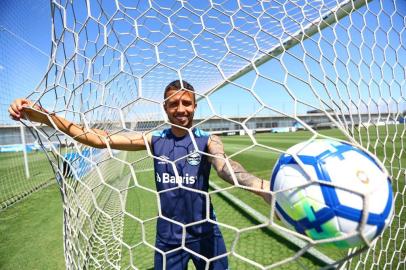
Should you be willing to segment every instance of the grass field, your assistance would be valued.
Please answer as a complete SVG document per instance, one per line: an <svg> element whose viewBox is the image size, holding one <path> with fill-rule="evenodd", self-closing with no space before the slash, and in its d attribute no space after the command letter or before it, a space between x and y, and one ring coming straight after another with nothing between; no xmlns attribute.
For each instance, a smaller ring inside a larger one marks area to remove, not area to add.
<svg viewBox="0 0 406 270"><path fill-rule="evenodd" d="M0 269L60 269L64 267L62 239L62 210L60 196L55 184L36 193L27 199L0 213ZM234 227L245 231L239 234L234 230L221 226L228 250L233 249L238 254L262 264L268 265L292 256L299 250L267 228L252 230L244 230L258 224L256 220L217 192L211 196L218 220L222 224ZM387 130L385 128L369 131L369 150L377 154L396 178L394 182L394 191L399 192L395 200L397 216L394 222L395 229L406 222L405 215L399 214L403 206L405 181L405 169L406 158L400 147L405 144L405 138L403 134L392 127ZM121 266L135 265L141 269L150 269L153 265L153 250L142 242L141 224L127 215L123 217L123 240L128 246L122 247ZM232 157L243 165L250 172L265 179L269 178L278 155L259 146ZM143 220L155 217L157 212L156 198L153 193L134 187L127 191L126 212ZM294 133L266 134L256 134L256 139L259 144L273 147L284 150L297 143L312 137L309 132L302 131ZM385 232L381 246L385 249L388 242L390 247L383 253L394 266L405 259L405 252L398 249L404 240L404 235L394 238L395 230ZM270 207L259 198L246 191L234 188L229 192L264 215L269 216ZM228 155L232 155L253 144L247 136L222 137ZM279 269L317 269L324 264L314 257L307 255L285 265ZM140 184L154 190L153 172L138 172L137 179ZM145 241L153 245L155 234L155 219L144 223ZM252 266L234 256L229 256L231 269L253 269ZM327 255L334 258L341 257L345 252L337 249L321 248ZM222 187L229 186L212 172L210 181ZM343 138L337 130L327 130L320 132L329 136ZM366 269L383 269L386 264L374 265L367 263ZM126 157L132 161L138 158L132 152ZM234 247L232 242L238 234L239 240ZM364 130L357 136L367 138ZM368 140L363 140L363 146L368 145ZM394 159L398 162L389 162ZM393 143L389 140L394 138Z"/></svg>
<svg viewBox="0 0 406 270"><path fill-rule="evenodd" d="M29 173L29 178L26 177L22 152L18 153L0 153L0 209L19 200L33 191L51 182L54 177L53 171L49 165L47 158L43 152L31 152L27 154Z"/></svg>
<svg viewBox="0 0 406 270"><path fill-rule="evenodd" d="M0 213L0 269L64 269L65 265L63 254L62 219L62 206L59 192L56 185L53 185L33 194L26 200L14 205L9 209Z"/></svg>

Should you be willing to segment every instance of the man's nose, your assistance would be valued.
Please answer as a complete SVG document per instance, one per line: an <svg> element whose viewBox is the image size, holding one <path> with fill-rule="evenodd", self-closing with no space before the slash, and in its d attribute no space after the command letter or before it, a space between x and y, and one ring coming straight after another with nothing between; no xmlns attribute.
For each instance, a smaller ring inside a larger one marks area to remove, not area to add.
<svg viewBox="0 0 406 270"><path fill-rule="evenodd" d="M180 112L184 112L185 110L185 106L180 102L177 108L177 111Z"/></svg>

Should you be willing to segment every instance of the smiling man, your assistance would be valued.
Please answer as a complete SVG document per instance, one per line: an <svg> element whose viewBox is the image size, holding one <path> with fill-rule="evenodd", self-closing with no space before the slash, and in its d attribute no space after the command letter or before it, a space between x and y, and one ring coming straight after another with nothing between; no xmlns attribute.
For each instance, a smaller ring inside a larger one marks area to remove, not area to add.
<svg viewBox="0 0 406 270"><path fill-rule="evenodd" d="M210 261L209 269L228 269L228 263L225 244L218 225L208 220L217 221L208 194L210 170L212 165L220 177L231 184L244 185L270 203L269 186L269 181L262 180L250 174L238 163L226 157L223 145L219 137L205 132L198 128L193 128L193 118L197 106L193 86L185 81L176 80L172 82L165 88L163 107L172 126L167 129L145 134L138 133L134 134L119 133L110 135L105 131L98 129L88 130L84 127L73 123L61 117L51 113L25 99L18 99L10 105L9 112L13 120L27 119L53 127L52 122L60 130L83 144L98 148L105 148L109 145L113 149L132 151L145 149L149 145L154 157L154 163L156 190L160 193L160 206L162 215L158 219L157 224L156 247L166 254L156 251L155 256L155 269L186 269L190 258L198 270L206 268L206 261L199 256L209 259L220 256L217 260ZM180 248L184 237L186 249ZM191 250L200 256L187 251Z"/></svg>

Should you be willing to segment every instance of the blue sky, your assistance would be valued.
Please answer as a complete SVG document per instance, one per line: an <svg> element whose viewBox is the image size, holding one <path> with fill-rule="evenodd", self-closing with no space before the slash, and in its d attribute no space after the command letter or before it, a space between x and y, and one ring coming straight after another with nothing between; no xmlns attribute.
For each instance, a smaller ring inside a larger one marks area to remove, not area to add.
<svg viewBox="0 0 406 270"><path fill-rule="evenodd" d="M303 46L296 46L259 67L258 74L253 71L209 96L217 114L240 116L249 115L258 110L260 105L251 93L244 88L252 89L265 105L288 114L303 113L315 106L320 107L319 98L325 101L324 106L330 106L334 109L353 110L357 107L364 112L369 105L369 110L395 110L394 104L400 104L400 110L406 109L405 100L406 32L401 30L405 28L406 0L397 0L393 3L387 1L383 4L376 0L369 4L369 13L364 6L350 17L342 19L335 27L327 29L305 41ZM161 63L178 69L191 58L190 44L179 42L186 38L194 38L199 29L199 15L205 20L206 28L209 32L201 35L193 41L199 56L217 63L226 76L249 62L237 56L254 57L251 50L253 42L236 30L226 38L227 26L204 15L198 9L194 15L183 9L173 16L170 9L181 5L176 3L171 7L165 7L158 13L139 4L138 9L128 10L128 14L147 12L144 17L138 19L138 34L153 43L161 39L162 33L171 33L165 16L171 15L175 21L173 30L184 38L169 38L157 47L161 54L155 55L151 46L146 43L139 43L131 49L138 53L128 61L130 67L132 64L134 74L143 68L151 66L158 55ZM34 89L43 76L48 64L48 59L44 54L50 53L51 45L50 36L51 24L49 1L44 0L28 1L18 0L4 1L0 6L0 54L1 121L9 122L3 108L14 98L27 95ZM201 91L207 90L211 84L222 80L215 67L196 60L183 67L181 74ZM161 67L143 78L143 95L159 100L161 95L150 94L177 77L175 71ZM234 15L234 24L244 33L255 31L255 24L248 12ZM134 31L121 17L116 25L106 23L101 16L100 21L119 32ZM251 33L256 35L259 46L265 48L273 44L270 36L260 31ZM288 27L291 23L290 19L279 17L277 10L268 18L262 17L263 21L275 19L275 25ZM226 14L236 8L229 2L228 6L219 6L209 14L218 16L222 20L228 20L218 10ZM221 42L212 42L209 48L205 48L205 41L215 38L214 34L225 37L228 41L230 51L225 51ZM203 98L197 113L198 118L213 115ZM121 104L135 96L129 88L122 92ZM86 19L86 11L82 8L76 8L77 21ZM122 34L119 39L123 44L131 41L130 35ZM88 22L89 31L99 30L96 22ZM194 5L199 8L205 8L203 2L192 1L187 6ZM185 23L194 23L194 27L182 28L182 19L187 16ZM67 34L65 50L73 50ZM97 16L98 8L92 3L92 15ZM274 24L261 24L272 32ZM102 75L107 77L115 72L103 70ZM277 114L272 110L264 110L263 114ZM157 106L150 106L145 111L155 111ZM67 19L68 28L74 28L71 20ZM78 37L93 39L94 35L85 36L83 34ZM374 47L370 46L372 38L377 40ZM295 103L295 99L313 106ZM108 6L106 12L113 11L114 7ZM87 48L84 53L90 54L91 50ZM282 30L281 38L287 37ZM114 97L120 98L120 94L115 93ZM334 47L327 44L334 41ZM68 19L70 9L66 9ZM346 54L351 54L351 62ZM364 20L368 22L365 29ZM94 67L100 64L95 61ZM250 12L255 13L255 7ZM380 5L384 5L382 12ZM56 23L57 29L61 25ZM59 60L64 58L59 55ZM222 56L227 55L220 61Z"/></svg>
<svg viewBox="0 0 406 270"><path fill-rule="evenodd" d="M50 39L50 32L51 26L49 2L45 0L29 1L20 1L22 0L10 1L1 1L0 8L0 106L1 110L0 115L0 123L10 123L7 110L9 103L16 98L28 95L32 91L42 78L45 72L49 61L47 56L42 53L49 54L51 46Z"/></svg>

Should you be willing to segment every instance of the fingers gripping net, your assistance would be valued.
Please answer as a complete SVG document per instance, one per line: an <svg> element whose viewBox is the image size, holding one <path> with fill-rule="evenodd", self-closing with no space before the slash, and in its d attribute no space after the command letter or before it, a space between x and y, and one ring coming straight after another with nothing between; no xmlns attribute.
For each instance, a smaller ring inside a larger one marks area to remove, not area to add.
<svg viewBox="0 0 406 270"><path fill-rule="evenodd" d="M395 195L396 212L391 225L377 242L371 243L367 252L359 256L356 249L347 253L328 250L315 241L283 228L274 215L274 209L241 187L224 184L212 174L210 196L216 210L218 224L224 235L231 267L238 269L265 269L277 267L308 269L333 266L360 269L398 267L404 266L404 217L402 217L405 175L404 139L405 133L405 31L404 10L399 1L386 1L385 6L379 1L155 1L52 1L53 47L49 69L39 87L29 97L49 110L86 127L86 132L93 132L92 128L102 129L111 134L119 132L150 132L170 126L162 108L164 87L174 79L185 79L194 86L199 101L195 128L249 134L244 143L225 143L228 158L239 160L249 171L264 179L269 177L277 155L298 141L293 140L282 143L282 136L270 141L251 134L252 130L263 131L299 123L304 132L302 140L325 136L339 137L360 145L379 156L392 176ZM150 151L130 152L92 149L77 142L60 132L33 126L39 139L45 142L60 142L50 158L60 186L64 207L65 256L67 268L136 268L143 269L153 266L154 251L163 252L155 248L155 224L160 212L159 195L155 190L154 175L151 171L154 157ZM259 153L264 166L244 164L243 159ZM208 262L214 260L194 253ZM323 128L335 128L327 131L318 129ZM178 224L186 228L191 224Z"/></svg>

